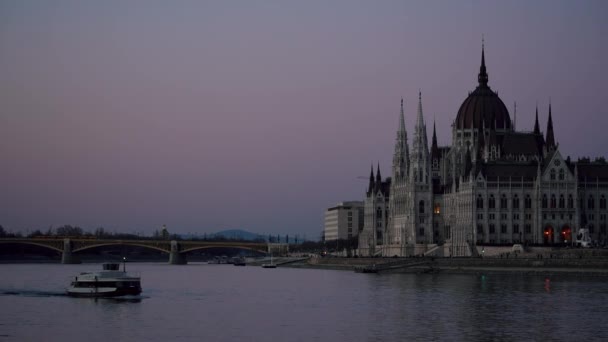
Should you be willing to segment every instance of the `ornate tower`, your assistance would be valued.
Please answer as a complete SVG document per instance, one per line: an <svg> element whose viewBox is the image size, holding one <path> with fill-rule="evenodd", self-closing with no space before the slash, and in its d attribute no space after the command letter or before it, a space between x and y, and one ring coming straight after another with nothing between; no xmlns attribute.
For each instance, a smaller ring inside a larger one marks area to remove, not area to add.
<svg viewBox="0 0 608 342"><path fill-rule="evenodd" d="M406 225L407 234L406 239L406 244L410 245L418 243L433 243L432 224L432 203L431 170L430 156L427 137L426 126L424 121L421 97L421 93L419 93L419 98L417 114L417 119L414 133L410 163L409 185L408 189L410 201L409 211L410 213L408 222Z"/></svg>
<svg viewBox="0 0 608 342"><path fill-rule="evenodd" d="M407 196L408 182L408 178L410 166L409 159L410 157L404 118L403 99L401 99L401 105L399 119L399 125L397 133L393 159L392 178L390 194L389 209L390 217L389 219L387 233L385 237L387 248L384 255L402 254L401 246L403 242L402 236L405 225L405 219L407 210L409 203Z"/></svg>
<svg viewBox="0 0 608 342"><path fill-rule="evenodd" d="M409 150L407 142L407 133L405 128L404 115L403 103L403 99L401 99L401 104L399 120L399 127L397 133L396 141L394 150L393 163L393 183L399 182L405 180L408 173Z"/></svg>

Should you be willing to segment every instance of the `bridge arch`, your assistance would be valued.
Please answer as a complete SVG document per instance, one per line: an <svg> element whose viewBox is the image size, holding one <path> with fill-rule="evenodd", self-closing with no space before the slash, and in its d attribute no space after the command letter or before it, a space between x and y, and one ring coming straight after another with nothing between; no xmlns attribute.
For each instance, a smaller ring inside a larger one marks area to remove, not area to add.
<svg viewBox="0 0 608 342"><path fill-rule="evenodd" d="M110 241L106 242L99 241L99 243L96 243L82 246L72 249L73 253L87 250L97 248L109 246L133 246L146 248L156 250L165 253L170 254L170 247L168 244L166 249L158 246L154 246L149 244L135 242L123 241L118 242L114 241Z"/></svg>
<svg viewBox="0 0 608 342"><path fill-rule="evenodd" d="M19 244L32 245L45 248L48 249L59 252L60 254L63 252L63 248L60 248L52 244L34 241L18 240L0 240L0 244ZM63 242L61 245L63 246Z"/></svg>
<svg viewBox="0 0 608 342"><path fill-rule="evenodd" d="M256 252L264 254L268 254L267 248L257 247L246 246L232 245L209 245L205 246L196 246L183 249L179 251L180 254L184 254L195 251L200 250L206 249L225 248L238 249L243 250L247 250Z"/></svg>

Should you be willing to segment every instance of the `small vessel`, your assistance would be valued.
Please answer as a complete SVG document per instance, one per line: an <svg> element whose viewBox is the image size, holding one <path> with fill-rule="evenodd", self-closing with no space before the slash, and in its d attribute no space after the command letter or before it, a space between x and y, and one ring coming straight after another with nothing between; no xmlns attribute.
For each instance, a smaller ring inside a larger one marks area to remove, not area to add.
<svg viewBox="0 0 608 342"><path fill-rule="evenodd" d="M361 266L355 267L355 272L358 273L378 273L378 270L375 264L367 266Z"/></svg>
<svg viewBox="0 0 608 342"><path fill-rule="evenodd" d="M240 257L238 257L233 259L233 265L236 266L246 266L246 262L244 258Z"/></svg>
<svg viewBox="0 0 608 342"><path fill-rule="evenodd" d="M273 263L272 257L272 253L270 256L270 263L268 263L262 264L262 267L265 268L276 268L277 266L277 265Z"/></svg>
<svg viewBox="0 0 608 342"><path fill-rule="evenodd" d="M128 295L139 295L142 291L140 277L135 275L130 275L126 273L126 268L123 262L123 269L121 272L119 263L104 263L102 266L103 271L95 272L85 272L75 277L67 291L67 295L78 297L112 297Z"/></svg>

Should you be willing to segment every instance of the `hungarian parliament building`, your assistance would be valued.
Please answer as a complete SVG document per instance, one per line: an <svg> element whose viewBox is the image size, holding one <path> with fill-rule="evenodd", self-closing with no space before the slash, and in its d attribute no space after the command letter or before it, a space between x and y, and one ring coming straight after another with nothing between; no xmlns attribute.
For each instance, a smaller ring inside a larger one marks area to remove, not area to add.
<svg viewBox="0 0 608 342"><path fill-rule="evenodd" d="M606 226L608 187L608 165L604 158L571 160L562 156L555 138L550 103L545 132L541 131L537 109L533 131L516 131L507 107L488 83L483 46L477 86L463 102L452 125L452 146L438 146L434 127L429 149L426 125L422 107L422 95L418 96L417 117L410 143L405 125L402 99L393 157L391 177L383 179L378 166L375 175L373 165L366 191L363 228L359 235L359 255L404 256L430 254L448 256L476 256L478 246L518 244L531 245L569 245L580 228L586 228L595 242L606 243Z"/></svg>

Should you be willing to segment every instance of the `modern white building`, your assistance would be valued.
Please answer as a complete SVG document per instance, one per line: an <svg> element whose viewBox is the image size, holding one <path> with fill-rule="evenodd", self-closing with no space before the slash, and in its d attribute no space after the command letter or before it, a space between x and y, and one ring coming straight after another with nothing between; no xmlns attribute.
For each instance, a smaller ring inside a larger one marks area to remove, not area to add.
<svg viewBox="0 0 608 342"><path fill-rule="evenodd" d="M327 241L341 239L349 239L358 236L359 232L363 229L363 225L364 203L361 201L350 201L346 202L341 202L336 206L328 208L325 212L324 223L325 221L324 234L324 240Z"/></svg>

